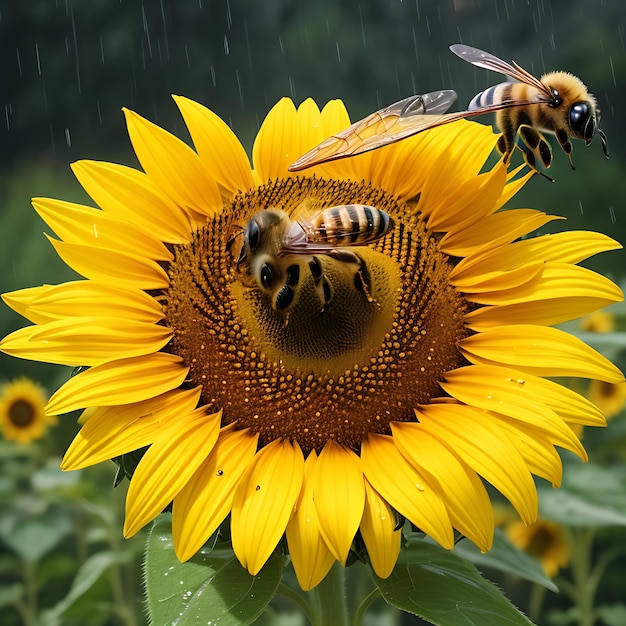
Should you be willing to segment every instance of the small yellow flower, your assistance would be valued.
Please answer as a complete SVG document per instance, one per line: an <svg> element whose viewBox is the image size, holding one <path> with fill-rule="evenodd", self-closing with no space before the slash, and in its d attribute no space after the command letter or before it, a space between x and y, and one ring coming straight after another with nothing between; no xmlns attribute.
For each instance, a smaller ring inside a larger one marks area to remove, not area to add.
<svg viewBox="0 0 626 626"><path fill-rule="evenodd" d="M587 396L591 402L600 408L607 419L614 417L622 411L626 402L626 383L621 383L615 384L596 380L592 380L589 385Z"/></svg>
<svg viewBox="0 0 626 626"><path fill-rule="evenodd" d="M610 313L603 310L599 310L581 319L580 324L581 329L588 332L596 332L600 333L613 331L615 327L615 323L614 316Z"/></svg>
<svg viewBox="0 0 626 626"><path fill-rule="evenodd" d="M230 514L233 550L243 566L256 575L285 534L299 584L306 590L320 583L336 560L343 564L359 531L375 573L384 577L391 573L401 548L398 513L448 549L453 546L455 528L487 551L493 542L493 512L484 479L508 497L526 524L536 520L538 505L533 473L559 485L562 467L555 445L587 456L571 425L605 425L604 417L591 402L548 378L567 375L619 383L624 377L613 364L576 338L552 326L623 299L621 291L608 280L576 264L591 255L620 246L605 235L581 231L525 238L555 217L532 209L500 210L530 177L507 171L504 161L485 167L498 139L488 127L465 121L442 126L371 153L314 167L301 176L288 172L288 165L318 142L350 125L343 103L333 100L321 110L309 99L297 109L285 98L269 112L254 143L251 165L243 147L225 123L198 103L176 96L196 150L134 113L126 111L130 137L143 172L111 163L83 161L73 165L76 176L100 209L49 199L35 199L34 207L60 239L49 237L60 257L86 279L4 294L4 300L33 324L4 338L0 350L19 357L89 368L68 380L51 398L46 409L53 416L83 407L90 415L64 457L63 469L77 469L148 447L131 479L127 497L125 535L133 535L172 502L175 552L182 561L191 558ZM308 209L350 204L372 205L388 213L395 224L389 235L359 250L369 282L368 295L342 263L321 253L323 270L332 286L332 299L321 313L312 271L298 284L299 296L287 319L230 249L254 214L280 208L293 220L305 218Z"/></svg>
<svg viewBox="0 0 626 626"><path fill-rule="evenodd" d="M505 527L505 532L511 542L527 553L539 559L546 574L550 577L555 576L559 570L567 565L569 561L569 545L565 534L561 526L540 517L536 522L526 525L519 520L508 523Z"/></svg>
<svg viewBox="0 0 626 626"><path fill-rule="evenodd" d="M47 415L44 410L48 398L40 385L28 378L22 377L5 384L0 391L0 429L6 439L15 441L22 444L26 444L43 436L48 426L57 423L57 418L52 415Z"/></svg>

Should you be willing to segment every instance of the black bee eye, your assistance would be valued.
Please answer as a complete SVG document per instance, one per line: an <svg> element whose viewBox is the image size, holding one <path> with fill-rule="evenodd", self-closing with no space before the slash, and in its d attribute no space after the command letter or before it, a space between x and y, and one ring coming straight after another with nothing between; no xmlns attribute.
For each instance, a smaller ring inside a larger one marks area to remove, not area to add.
<svg viewBox="0 0 626 626"><path fill-rule="evenodd" d="M595 129L594 124L590 122L591 114L589 104L582 102L572 106L569 111L569 124L572 131L578 137L589 140L592 139Z"/></svg>
<svg viewBox="0 0 626 626"><path fill-rule="evenodd" d="M255 251L259 244L259 227L257 222L253 217L248 223L245 234L246 243L251 251Z"/></svg>
<svg viewBox="0 0 626 626"><path fill-rule="evenodd" d="M260 277L261 285L266 289L271 289L276 278L276 272L273 266L268 263L264 263L261 267L260 273Z"/></svg>

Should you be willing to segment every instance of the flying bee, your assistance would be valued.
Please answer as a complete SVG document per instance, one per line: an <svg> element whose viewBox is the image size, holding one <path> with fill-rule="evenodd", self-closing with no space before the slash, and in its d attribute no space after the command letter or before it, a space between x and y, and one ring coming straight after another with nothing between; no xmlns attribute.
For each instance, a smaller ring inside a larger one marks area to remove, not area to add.
<svg viewBox="0 0 626 626"><path fill-rule="evenodd" d="M481 111L494 103L503 102L509 103L525 101L531 104L502 109L496 113L496 124L502 134L498 142L498 149L508 159L516 145L516 138L518 133L524 145L523 152L530 167L534 168L538 158L547 169L552 163L552 151L541 131L553 133L566 154L573 170L571 138L584 140L586 145L590 144L596 132L600 138L604 154L608 160L607 139L603 131L599 129L600 113L595 97L589 93L580 79L570 73L559 71L545 73L539 80L515 63L511 65L488 53L459 43L449 47L456 55L474 65L503 74L514 80L493 86L476 95L468 106L469 111Z"/></svg>
<svg viewBox="0 0 626 626"><path fill-rule="evenodd" d="M273 309L279 312L288 312L296 304L302 282L301 266L306 263L311 274L316 292L321 304L321 311L325 313L332 298L332 287L324 273L320 255L324 255L343 263L353 271L355 287L363 293L368 301L372 301L370 280L366 265L357 252L345 248L371 244L385 236L393 228L393 219L384 211L367 205L351 204L323 209L307 220L292 221L285 211L274 209L263 210L252 216L245 227L228 241L227 248L231 247L238 236L243 236L243 243L236 265L237 272L244 263L261 291L270 295Z"/></svg>
<svg viewBox="0 0 626 626"><path fill-rule="evenodd" d="M408 97L372 114L341 132L330 137L296 160L288 169L297 171L329 161L359 154L382 147L435 127L462 119L493 112L497 113L497 123L502 135L497 145L507 163L515 147L518 130L524 146L523 151L528 164L533 170L538 156L546 168L551 165L552 155L550 147L540 131L554 132L561 146L571 159L572 148L569 138L584 139L588 145L595 134L599 135L606 159L608 155L605 135L598 127L600 114L595 100L579 79L565 72L555 72L544 75L540 81L516 64L511 65L486 52L456 43L450 48L458 56L475 65L501 73L518 82L504 83L488 89L474 97L466 111L445 113L458 97L453 90L444 90Z"/></svg>

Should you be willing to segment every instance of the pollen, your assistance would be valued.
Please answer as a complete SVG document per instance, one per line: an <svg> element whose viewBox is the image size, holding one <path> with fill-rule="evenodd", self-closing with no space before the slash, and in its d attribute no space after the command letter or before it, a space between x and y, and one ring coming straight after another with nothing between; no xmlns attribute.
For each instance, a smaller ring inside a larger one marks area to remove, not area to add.
<svg viewBox="0 0 626 626"><path fill-rule="evenodd" d="M469 304L447 281L452 263L439 249L438 240L417 216L414 209L391 194L362 183L300 178L275 181L236 196L223 212L198 230L190 243L172 246L174 260L166 267L170 280L169 288L158 296L165 306L165 322L175 333L168 349L182 357L190 369L186 386L202 386L202 402L215 410L223 409L224 420L258 433L262 446L280 438L297 441L304 452L320 451L330 439L357 451L370 433L390 434L390 422L415 420L414 408L444 394L439 385L444 373L463 365L458 343L469 334L463 322ZM366 204L384 210L394 219L394 229L369 247L357 248L371 280L371 297L356 288L353 274L341 261L320 255L324 271L334 291L327 310L322 313L311 275L301 282L298 302L289 313L273 310L269 297L236 264L238 253L226 245L256 212L277 207L294 219L314 209L349 204Z"/></svg>

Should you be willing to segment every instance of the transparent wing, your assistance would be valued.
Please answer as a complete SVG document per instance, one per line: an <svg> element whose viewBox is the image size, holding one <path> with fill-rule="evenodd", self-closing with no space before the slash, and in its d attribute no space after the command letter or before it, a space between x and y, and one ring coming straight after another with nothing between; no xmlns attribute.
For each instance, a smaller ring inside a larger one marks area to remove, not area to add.
<svg viewBox="0 0 626 626"><path fill-rule="evenodd" d="M513 107L539 103L536 101L512 100L470 110L451 113L443 113L456 98L456 93L450 90L421 95L411 96L372 114L341 132L330 137L296 160L288 169L292 171L299 171L329 161L356 155L385 146L432 128L459 120ZM442 114L432 114L433 109L427 106L431 96L438 94L453 94L454 98L443 103L450 95L441 95L437 99L437 108Z"/></svg>
<svg viewBox="0 0 626 626"><path fill-rule="evenodd" d="M402 139L430 127L457 100L457 94L452 90L441 90L434 92L412 96L399 101L364 118L338 134L330 137L298 159L289 167L289 171L298 171L320 163L335 159L347 157L378 148Z"/></svg>
<svg viewBox="0 0 626 626"><path fill-rule="evenodd" d="M537 89L549 101L553 99L553 95L549 88L538 79L515 63L512 65L487 52L468 46L461 44L455 44L449 47L451 51L462 59L476 66L503 74L515 80L529 85Z"/></svg>

